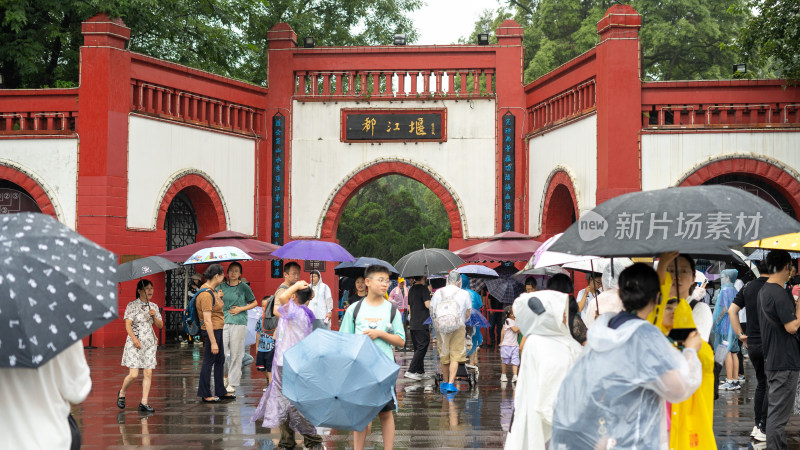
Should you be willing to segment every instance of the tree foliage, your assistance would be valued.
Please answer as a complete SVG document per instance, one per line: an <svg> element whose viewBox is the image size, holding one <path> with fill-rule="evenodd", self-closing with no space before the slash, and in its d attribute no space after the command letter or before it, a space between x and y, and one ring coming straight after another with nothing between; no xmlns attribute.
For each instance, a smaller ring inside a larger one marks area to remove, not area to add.
<svg viewBox="0 0 800 450"><path fill-rule="evenodd" d="M130 50L258 84L264 84L266 79L267 31L278 22L288 22L300 36L313 36L318 45L365 45L388 44L395 33L406 33L410 42L417 36L410 19L404 15L422 5L420 0L156 0L0 0L0 72L7 88L32 88L78 84L78 52L82 41L80 23L99 12L105 12L111 17L121 17L131 29Z"/></svg>
<svg viewBox="0 0 800 450"><path fill-rule="evenodd" d="M748 0L743 8L736 5L731 6L731 12L737 15L747 17L746 25L742 28L737 40L732 47L740 51L748 64L748 73L754 72L758 75L773 75L790 80L795 84L800 80L800 3L796 0ZM757 14L749 15L750 10L755 10Z"/></svg>
<svg viewBox="0 0 800 450"><path fill-rule="evenodd" d="M645 80L655 80L730 78L731 66L737 59L735 50L725 45L731 43L750 14L745 9L739 14L729 14L729 6L743 6L747 0L634 0L629 3L644 17L640 35L642 50L642 73ZM476 32L494 32L499 19L512 18L523 27L525 81L530 82L589 50L599 42L596 26L607 10L617 2L610 0L506 0L506 5L493 13L484 13L476 23Z"/></svg>
<svg viewBox="0 0 800 450"><path fill-rule="evenodd" d="M376 257L393 263L406 254L424 247L447 248L452 233L451 225L441 201L432 191L417 181L398 175L391 175L375 181L359 190L346 206L341 217L337 234L340 243L354 256L363 256Z"/></svg>

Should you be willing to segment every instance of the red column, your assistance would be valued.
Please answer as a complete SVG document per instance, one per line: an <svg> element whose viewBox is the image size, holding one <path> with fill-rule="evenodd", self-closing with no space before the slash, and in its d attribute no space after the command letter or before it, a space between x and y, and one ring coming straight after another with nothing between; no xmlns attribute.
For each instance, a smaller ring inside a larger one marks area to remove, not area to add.
<svg viewBox="0 0 800 450"><path fill-rule="evenodd" d="M639 135L641 128L641 94L639 29L641 25L641 17L633 7L626 5L613 5L598 23L597 28L601 40L597 47L597 73L596 78L597 94L597 189L596 200L598 204L613 197L629 192L641 190Z"/></svg>
<svg viewBox="0 0 800 450"><path fill-rule="evenodd" d="M498 181L497 186L498 206L496 210L496 232L501 232L502 211L501 207L502 191L502 174L501 161L502 149L501 134L502 116L510 111L515 117L515 209L514 230L523 232L527 231L527 203L526 199L527 153L522 137L525 125L525 95L523 81L523 49L522 44L523 28L513 20L505 20L496 31L498 42L496 61L496 67L494 73L498 111L496 119L497 135L497 159L498 163L497 172ZM487 86L487 91L492 92L491 86ZM492 75L487 75L487 81L491 79Z"/></svg>
<svg viewBox="0 0 800 450"><path fill-rule="evenodd" d="M82 24L84 44L80 49L81 61L77 131L80 137L78 180L77 226L79 232L100 245L118 254L134 254L124 246L125 224L127 213L127 173L128 117L132 102L130 75L131 58L125 47L130 37L130 31L120 19L111 20L104 14L98 14ZM125 334L115 322L94 333L93 344L98 346L119 345L117 334ZM120 309L131 299L120 300Z"/></svg>

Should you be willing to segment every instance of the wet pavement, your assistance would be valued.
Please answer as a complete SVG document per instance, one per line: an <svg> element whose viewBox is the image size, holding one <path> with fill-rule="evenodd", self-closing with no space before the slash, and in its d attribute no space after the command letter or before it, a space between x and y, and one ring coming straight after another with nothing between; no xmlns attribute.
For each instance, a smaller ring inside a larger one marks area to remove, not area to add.
<svg viewBox="0 0 800 450"><path fill-rule="evenodd" d="M115 406L115 397L128 370L120 365L122 348L90 349L85 352L92 372L93 389L86 401L72 409L82 431L84 448L120 448L140 446L180 446L186 448L247 448L272 449L280 437L278 432L250 423L250 419L266 385L264 374L256 371L254 365L245 366L237 400L215 404L201 404L196 395L202 356L202 345L175 345L158 351L158 365L154 372L149 402L156 410L155 414L145 418L136 411L141 395L141 382L134 383L127 392L127 407L123 412ZM470 390L465 380L459 387L463 390L450 399L439 393L432 380L414 381L402 377L413 352L397 352L397 361L402 367L397 384L399 411L395 416L396 430L395 448L502 448L513 406L513 384L499 382L500 365L499 350L481 349L479 355L480 375L475 389ZM715 404L715 432L720 449L753 449L749 435L753 425L752 397L755 386L755 377L748 363L746 370L747 380L742 391L722 392ZM352 449L351 433L322 429L325 449ZM800 417L794 415L788 425L789 448L800 450ZM366 448L383 448L379 420L374 420ZM429 351L425 371L431 375L438 371Z"/></svg>

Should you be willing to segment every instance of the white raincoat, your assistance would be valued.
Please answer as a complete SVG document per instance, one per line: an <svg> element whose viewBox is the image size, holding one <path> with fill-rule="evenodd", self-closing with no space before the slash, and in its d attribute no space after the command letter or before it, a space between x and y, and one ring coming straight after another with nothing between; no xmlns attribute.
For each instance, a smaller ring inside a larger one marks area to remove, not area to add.
<svg viewBox="0 0 800 450"><path fill-rule="evenodd" d="M514 449L545 450L545 444L550 438L554 405L559 386L582 351L582 347L572 337L564 319L567 313L569 299L568 295L557 291L545 290L522 295L515 300L513 309L519 331L527 338L522 355L518 380L515 390L513 422L505 443L505 449ZM538 299L537 306L534 299Z"/></svg>
<svg viewBox="0 0 800 450"><path fill-rule="evenodd" d="M563 382L556 402L550 448L560 450L579 450L601 448L652 450L666 447L665 401L679 403L689 398L700 385L702 377L701 366L695 350L686 348L682 354L669 342L660 330L645 320L634 318L613 329L607 325L614 314L600 315L588 332L586 351L576 363Z"/></svg>

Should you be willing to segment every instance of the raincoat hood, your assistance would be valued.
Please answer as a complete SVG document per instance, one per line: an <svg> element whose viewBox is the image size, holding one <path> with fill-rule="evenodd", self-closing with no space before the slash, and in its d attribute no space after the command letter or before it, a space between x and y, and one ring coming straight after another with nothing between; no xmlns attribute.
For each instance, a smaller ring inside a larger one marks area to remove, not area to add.
<svg viewBox="0 0 800 450"><path fill-rule="evenodd" d="M726 269L722 271L722 278L721 278L723 287L728 285L732 286L735 282L738 276L738 270L734 269Z"/></svg>
<svg viewBox="0 0 800 450"><path fill-rule="evenodd" d="M571 339L569 328L564 322L564 316L568 309L569 295L560 292L551 290L544 290L531 293L522 294L514 302L513 309L517 325L524 336L534 335L549 336L565 336Z"/></svg>
<svg viewBox="0 0 800 450"><path fill-rule="evenodd" d="M616 314L603 314L597 318L587 332L587 341L586 346L592 350L599 352L607 352L626 344L639 327L647 324L646 320L630 320L615 329L609 328L608 323Z"/></svg>
<svg viewBox="0 0 800 450"><path fill-rule="evenodd" d="M663 324L663 313L669 299L669 294L672 283L672 278L670 274L666 272L664 281L661 285L661 299L654 310L648 316L647 320L661 330L665 335L669 333L670 329L666 328ZM686 299L679 299L678 303L674 311L673 325L671 329L692 328L696 328L692 313L692 309Z"/></svg>
<svg viewBox="0 0 800 450"><path fill-rule="evenodd" d="M626 269L629 265L618 259L608 264L604 268L602 274L602 280L603 290L619 289L618 280L622 271ZM613 269L613 275L612 272L612 267Z"/></svg>
<svg viewBox="0 0 800 450"><path fill-rule="evenodd" d="M468 276L465 274L461 274L461 288L464 289L469 289L471 288L470 284L470 280Z"/></svg>

